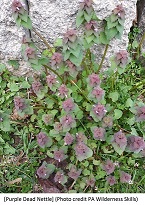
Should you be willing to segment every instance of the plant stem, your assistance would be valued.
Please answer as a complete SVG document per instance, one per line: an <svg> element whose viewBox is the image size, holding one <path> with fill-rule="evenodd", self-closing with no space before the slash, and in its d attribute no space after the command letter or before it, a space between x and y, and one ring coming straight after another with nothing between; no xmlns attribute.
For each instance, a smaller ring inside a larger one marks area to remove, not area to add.
<svg viewBox="0 0 145 205"><path fill-rule="evenodd" d="M50 67L46 65L42 65L46 68L47 68L58 76L63 83L64 84L65 84L62 78L57 72L57 71L54 70Z"/></svg>
<svg viewBox="0 0 145 205"><path fill-rule="evenodd" d="M145 84L145 80L142 80L142 81L138 83L129 90L132 91L134 90L138 87Z"/></svg>
<svg viewBox="0 0 145 205"><path fill-rule="evenodd" d="M53 51L52 48L43 36L37 31L33 28L32 29L35 33L36 35L40 37L40 38L44 43L53 55Z"/></svg>
<svg viewBox="0 0 145 205"><path fill-rule="evenodd" d="M140 41L139 45L137 49L137 57L138 59L141 49L142 45L145 39L145 31Z"/></svg>
<svg viewBox="0 0 145 205"><path fill-rule="evenodd" d="M99 73L101 69L106 55L109 45L108 43L105 48L105 50L100 64L98 69L97 73Z"/></svg>

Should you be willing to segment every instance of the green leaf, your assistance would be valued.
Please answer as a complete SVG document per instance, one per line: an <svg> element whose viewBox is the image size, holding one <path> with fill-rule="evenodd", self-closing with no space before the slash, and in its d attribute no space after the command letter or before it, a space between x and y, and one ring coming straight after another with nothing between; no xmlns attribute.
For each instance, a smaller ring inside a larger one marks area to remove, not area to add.
<svg viewBox="0 0 145 205"><path fill-rule="evenodd" d="M138 136L139 136L139 135L134 127L132 127L131 130L131 135Z"/></svg>
<svg viewBox="0 0 145 205"><path fill-rule="evenodd" d="M31 86L27 81L23 81L21 84L20 88L22 88L27 89L31 87Z"/></svg>
<svg viewBox="0 0 145 205"><path fill-rule="evenodd" d="M87 22L89 22L91 20L93 13L89 14L85 12L84 13L84 17Z"/></svg>
<svg viewBox="0 0 145 205"><path fill-rule="evenodd" d="M78 119L82 119L83 117L83 111L81 110L77 112L76 117Z"/></svg>
<svg viewBox="0 0 145 205"><path fill-rule="evenodd" d="M15 154L15 148L12 147L12 146L7 143L6 143L4 147L4 154L6 155L11 154Z"/></svg>
<svg viewBox="0 0 145 205"><path fill-rule="evenodd" d="M84 19L83 13L82 10L80 10L77 15L76 18L76 24L77 28L83 23Z"/></svg>
<svg viewBox="0 0 145 205"><path fill-rule="evenodd" d="M93 164L96 165L96 166L101 164L100 160L93 160Z"/></svg>
<svg viewBox="0 0 145 205"><path fill-rule="evenodd" d="M18 69L20 64L19 63L17 60L8 60L8 64L15 68L16 69Z"/></svg>
<svg viewBox="0 0 145 205"><path fill-rule="evenodd" d="M63 44L63 40L61 38L57 38L55 42L54 41L54 46L57 47L61 47Z"/></svg>
<svg viewBox="0 0 145 205"><path fill-rule="evenodd" d="M88 44L90 44L94 39L94 35L92 35L85 37L85 38Z"/></svg>
<svg viewBox="0 0 145 205"><path fill-rule="evenodd" d="M106 34L108 40L112 40L110 39L114 38L117 33L118 32L116 28L112 28L112 29L107 30L109 29L105 30L105 34Z"/></svg>
<svg viewBox="0 0 145 205"><path fill-rule="evenodd" d="M125 107L132 107L134 103L131 98L128 98L125 105L127 106Z"/></svg>
<svg viewBox="0 0 145 205"><path fill-rule="evenodd" d="M22 19L21 24L24 28L31 29L32 29L32 22L28 16L27 22L23 21Z"/></svg>
<svg viewBox="0 0 145 205"><path fill-rule="evenodd" d="M114 118L117 119L121 118L123 113L121 110L117 109L115 109L114 112Z"/></svg>
<svg viewBox="0 0 145 205"><path fill-rule="evenodd" d="M112 147L113 146L115 151L120 155L123 153L126 147L126 145L124 145L124 146L120 148L116 143L112 143Z"/></svg>
<svg viewBox="0 0 145 205"><path fill-rule="evenodd" d="M82 53L81 52L78 58L75 56L71 54L70 57L70 61L77 66L81 66L80 65L82 61L83 57Z"/></svg>
<svg viewBox="0 0 145 205"><path fill-rule="evenodd" d="M12 83L8 83L8 87L10 88L11 92L17 92L19 90L19 86L15 83L14 82Z"/></svg>
<svg viewBox="0 0 145 205"><path fill-rule="evenodd" d="M21 13L20 18L27 23L28 17L27 13L23 14L22 15Z"/></svg>
<svg viewBox="0 0 145 205"><path fill-rule="evenodd" d="M121 36L122 35L124 28L122 25L118 24L116 27L119 32L120 34L121 32Z"/></svg>
<svg viewBox="0 0 145 205"><path fill-rule="evenodd" d="M100 36L99 37L100 43L105 44L105 45L109 43L109 39L108 41L106 34L104 32L100 32Z"/></svg>
<svg viewBox="0 0 145 205"><path fill-rule="evenodd" d="M70 56L70 51L68 50L67 49L65 53L64 51L64 61L68 60Z"/></svg>
<svg viewBox="0 0 145 205"><path fill-rule="evenodd" d="M119 94L116 90L115 92L111 92L109 95L109 99L110 97L114 103L115 102L118 100Z"/></svg>

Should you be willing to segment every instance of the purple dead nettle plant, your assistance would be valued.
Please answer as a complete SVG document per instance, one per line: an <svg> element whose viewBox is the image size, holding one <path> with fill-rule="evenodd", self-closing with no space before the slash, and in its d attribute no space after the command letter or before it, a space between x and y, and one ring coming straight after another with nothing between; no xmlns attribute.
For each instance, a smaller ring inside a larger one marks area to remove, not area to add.
<svg viewBox="0 0 145 205"><path fill-rule="evenodd" d="M52 174L53 173L55 169L55 165L51 164L48 164L44 161L42 165L37 169L37 174L39 177L40 178L45 179L49 178L50 174Z"/></svg>
<svg viewBox="0 0 145 205"><path fill-rule="evenodd" d="M51 60L51 64L52 68L56 69L60 68L58 67L61 66L63 59L63 57L61 53L56 52L52 55Z"/></svg>
<svg viewBox="0 0 145 205"><path fill-rule="evenodd" d="M88 96L89 98L90 99L94 101L95 102L99 102L104 98L105 92L102 88L98 87L94 87L96 88L93 88L91 92L90 92Z"/></svg>
<svg viewBox="0 0 145 205"><path fill-rule="evenodd" d="M123 171L120 171L120 182L125 183L130 183L131 181L131 175Z"/></svg>
<svg viewBox="0 0 145 205"><path fill-rule="evenodd" d="M54 130L58 132L59 133L61 133L63 130L62 124L59 122L55 122L54 125Z"/></svg>
<svg viewBox="0 0 145 205"><path fill-rule="evenodd" d="M93 134L93 136L96 140L105 141L105 132L106 132L104 128L100 127L92 127L91 130Z"/></svg>
<svg viewBox="0 0 145 205"><path fill-rule="evenodd" d="M26 11L24 7L26 5L22 4L19 0L13 0L12 4L12 8L13 16L14 14L17 18L18 16L19 15L23 15Z"/></svg>
<svg viewBox="0 0 145 205"><path fill-rule="evenodd" d="M57 171L56 175L55 173L54 181L59 183L63 185L67 182L67 177L65 176L63 171L62 170L58 170L60 171Z"/></svg>
<svg viewBox="0 0 145 205"><path fill-rule="evenodd" d="M43 122L47 125L52 125L54 117L53 114L44 114L42 117Z"/></svg>
<svg viewBox="0 0 145 205"><path fill-rule="evenodd" d="M145 121L145 106L141 105L143 106L137 106L136 109L136 120L137 122L141 122Z"/></svg>
<svg viewBox="0 0 145 205"><path fill-rule="evenodd" d="M62 84L58 89L58 96L62 99L67 98L69 93L69 91L67 87L65 86L67 85Z"/></svg>
<svg viewBox="0 0 145 205"><path fill-rule="evenodd" d="M85 11L89 14L92 12L92 5L93 1L91 0L83 0L85 1L80 0L80 9L84 10Z"/></svg>
<svg viewBox="0 0 145 205"><path fill-rule="evenodd" d="M73 135L68 132L67 132L64 138L65 145L71 145L73 143L74 139L74 135Z"/></svg>
<svg viewBox="0 0 145 205"><path fill-rule="evenodd" d="M92 74L88 76L87 81L87 86L90 87L95 87L100 86L101 81L98 75L94 73L92 73Z"/></svg>
<svg viewBox="0 0 145 205"><path fill-rule="evenodd" d="M87 143L87 138L84 133L80 132L77 132L79 133L76 133L76 139L77 143L82 143L80 142Z"/></svg>
<svg viewBox="0 0 145 205"><path fill-rule="evenodd" d="M104 116L105 116L107 111L104 105L103 105L99 103L97 105L93 105L93 107L90 113L90 114L96 122L101 121Z"/></svg>
<svg viewBox="0 0 145 205"><path fill-rule="evenodd" d="M72 29L68 30L67 31L64 35L64 40L63 38L64 44L69 44L70 45L76 41L77 39L76 30Z"/></svg>
<svg viewBox="0 0 145 205"><path fill-rule="evenodd" d="M42 132L40 132L37 136L37 141L40 147L44 148L45 147L50 147L52 144L52 139L49 137L48 137L46 133Z"/></svg>
<svg viewBox="0 0 145 205"><path fill-rule="evenodd" d="M113 11L113 13L121 19L124 20L125 18L125 11L122 5L117 5L117 6Z"/></svg>
<svg viewBox="0 0 145 205"><path fill-rule="evenodd" d="M120 148L126 147L127 143L127 139L124 133L120 130L119 132L115 133L113 138L112 143L116 145Z"/></svg>
<svg viewBox="0 0 145 205"><path fill-rule="evenodd" d="M82 170L80 168L78 171L75 165L72 165L69 172L68 171L68 176L73 179L76 180L77 180L80 175Z"/></svg>
<svg viewBox="0 0 145 205"><path fill-rule="evenodd" d="M54 159L58 161L59 162L64 161L67 157L64 152L64 151L60 149L61 150L55 150L54 153Z"/></svg>
<svg viewBox="0 0 145 205"><path fill-rule="evenodd" d="M25 99L20 97L21 96L15 96L14 98L14 102L16 110L19 111L23 111L26 107Z"/></svg>
<svg viewBox="0 0 145 205"><path fill-rule="evenodd" d="M96 21L91 20L90 22L86 22L85 25L85 29L88 31L92 31L92 34L95 29L97 25ZM89 34L90 34L90 33L89 32Z"/></svg>
<svg viewBox="0 0 145 205"><path fill-rule="evenodd" d="M52 91L56 91L56 90L60 85L59 81L57 80L57 76L53 74L51 74L46 77L46 81L48 86Z"/></svg>
<svg viewBox="0 0 145 205"><path fill-rule="evenodd" d="M92 175L90 175L90 176L86 181L87 186L94 187L95 185L95 181L96 183L95 177Z"/></svg>
<svg viewBox="0 0 145 205"><path fill-rule="evenodd" d="M32 88L34 93L36 94L41 91L42 87L42 84L38 81L34 81L32 84Z"/></svg>
<svg viewBox="0 0 145 205"><path fill-rule="evenodd" d="M125 66L128 62L128 52L125 50L121 50L116 54L115 59L115 61L117 65L117 66L124 67L125 67Z"/></svg>
<svg viewBox="0 0 145 205"><path fill-rule="evenodd" d="M109 159L104 163L102 165L102 169L105 170L108 175L114 172L115 168L115 164L110 160Z"/></svg>
<svg viewBox="0 0 145 205"><path fill-rule="evenodd" d="M73 116L69 114L66 115L60 118L60 122L62 125L64 133L65 132L69 131L71 128L75 128L76 126L76 122Z"/></svg>
<svg viewBox="0 0 145 205"><path fill-rule="evenodd" d="M112 186L115 184L116 184L116 180L114 176L110 175L106 178L106 179L109 185Z"/></svg>
<svg viewBox="0 0 145 205"><path fill-rule="evenodd" d="M127 139L127 148L131 151L137 153L144 149L145 147L145 142L143 138L138 136L129 136Z"/></svg>
<svg viewBox="0 0 145 205"><path fill-rule="evenodd" d="M28 59L28 61L32 59L35 59L36 57L36 50L34 48L30 47L26 47L25 52L25 57L27 61Z"/></svg>
<svg viewBox="0 0 145 205"><path fill-rule="evenodd" d="M88 158L92 156L93 152L92 151L85 143L81 142L80 142L76 144L74 148L76 154L76 158L77 157L79 161L81 161Z"/></svg>
<svg viewBox="0 0 145 205"><path fill-rule="evenodd" d="M67 60L66 62L68 69L69 74L73 77L76 78L76 77L78 74L78 73L81 69L81 67L78 67L71 62L72 61Z"/></svg>
<svg viewBox="0 0 145 205"><path fill-rule="evenodd" d="M69 98L64 101L62 103L63 110L68 113L74 111L75 109L75 104L72 98Z"/></svg>

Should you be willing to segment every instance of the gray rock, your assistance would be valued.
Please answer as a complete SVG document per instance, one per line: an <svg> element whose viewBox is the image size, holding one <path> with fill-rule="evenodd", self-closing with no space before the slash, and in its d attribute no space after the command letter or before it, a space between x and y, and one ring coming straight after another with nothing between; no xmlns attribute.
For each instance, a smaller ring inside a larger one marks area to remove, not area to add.
<svg viewBox="0 0 145 205"><path fill-rule="evenodd" d="M30 15L33 22L33 26L47 39L49 43L53 43L58 36L62 37L64 32L69 28L75 27L75 23L76 13L78 9L79 4L79 0L29 0L30 4ZM21 59L21 39L25 32L22 28L18 29L13 20L11 10L11 6L12 0L0 0L0 6L1 10L0 23L1 24L0 31L0 56L3 56L6 62L9 59ZM106 59L106 63L103 65L105 70L108 66L108 62L111 55L116 52L120 49L126 49L128 44L128 34L132 25L132 23L136 16L136 4L137 0L94 0L95 3L94 6L97 16L101 19L103 19L109 15L110 15L112 11L118 4L122 3L125 9L126 13L125 27L123 35L121 40L113 40L110 44ZM95 57L100 61L101 57L100 53L103 53L104 48L100 47L97 47L95 52L97 56ZM23 63L20 71L22 75L23 74L28 71L27 65ZM37 39L34 34L33 36L36 41L40 40L37 36Z"/></svg>

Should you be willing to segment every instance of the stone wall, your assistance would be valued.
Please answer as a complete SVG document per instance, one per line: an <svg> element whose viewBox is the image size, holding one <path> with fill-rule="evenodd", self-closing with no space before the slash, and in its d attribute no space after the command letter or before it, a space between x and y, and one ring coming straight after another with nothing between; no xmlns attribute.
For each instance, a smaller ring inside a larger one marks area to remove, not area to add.
<svg viewBox="0 0 145 205"><path fill-rule="evenodd" d="M53 43L58 36L62 37L64 32L69 28L74 28L76 15L79 5L79 0L32 0L28 0L30 7L30 15L33 22L33 26L49 41L47 42ZM9 59L20 59L21 68L19 72L23 74L29 71L29 69L26 64L26 63L21 60L21 42L22 36L26 33L22 28L18 29L14 22L12 17L11 6L12 0L0 0L0 34L0 61L5 62ZM126 15L125 26L123 35L121 40L113 40L109 49L104 67L106 67L109 65L107 63L109 58L112 54L120 49L126 49L128 42L128 33L130 30L133 21L136 17L136 4L137 0L94 0L94 7L97 15L100 19L104 19L106 17L111 14L112 10L119 4L122 3L125 9ZM100 52L103 53L103 48L101 47L96 49L95 54L96 52L96 57L99 61L101 57ZM35 41L40 41L40 39L36 38L34 34L33 38L37 40Z"/></svg>

